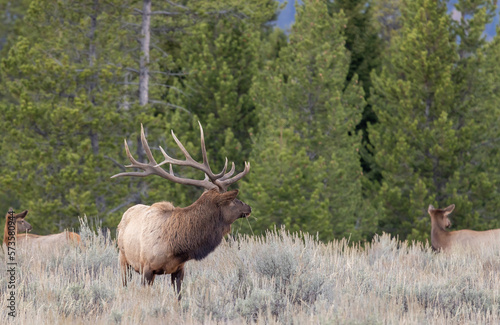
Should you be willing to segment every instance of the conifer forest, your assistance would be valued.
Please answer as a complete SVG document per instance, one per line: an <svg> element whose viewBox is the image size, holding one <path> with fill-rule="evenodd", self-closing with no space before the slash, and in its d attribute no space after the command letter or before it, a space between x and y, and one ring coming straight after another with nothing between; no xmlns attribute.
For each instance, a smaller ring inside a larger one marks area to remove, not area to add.
<svg viewBox="0 0 500 325"><path fill-rule="evenodd" d="M430 233L429 204L440 207L456 204L455 227L480 230L500 227L500 35L486 35L485 26L492 23L496 15L496 1L461 0L452 5L459 18L453 16L446 1L368 0L304 1L296 5L295 23L285 31L273 25L282 6L275 0L234 1L100 1L6 0L0 2L1 15L0 138L0 209L6 212L10 206L20 210L29 209L31 222L41 235L78 227L78 217L94 217L113 230L128 206L168 200L177 206L189 206L201 193L202 189L172 183L157 177L109 179L129 164L122 144L125 138L140 161L147 161L140 140L140 126L142 122L154 155L161 158L160 145L174 158L184 157L169 133L172 129L196 160L200 155L198 120L203 125L209 162L214 170L222 169L226 156L240 171L248 160L252 171L236 185L242 199L254 208L250 218L234 223L232 233L260 234L283 225L290 231L303 231L318 236L321 241L350 237L351 241L371 240L374 234L385 232L403 239L426 241ZM174 173L186 177L204 178L186 167L174 167Z"/></svg>

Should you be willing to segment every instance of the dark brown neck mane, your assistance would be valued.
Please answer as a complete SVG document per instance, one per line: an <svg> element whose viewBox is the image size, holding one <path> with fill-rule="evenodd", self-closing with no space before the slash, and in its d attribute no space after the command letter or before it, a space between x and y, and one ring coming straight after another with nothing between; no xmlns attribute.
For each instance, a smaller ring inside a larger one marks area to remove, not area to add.
<svg viewBox="0 0 500 325"><path fill-rule="evenodd" d="M184 208L176 208L174 215L177 217L177 222L189 223L189 226L178 227L177 236L176 255L182 256L187 254L189 259L201 260L213 251L220 244L225 233L221 224L222 220L221 209L216 203L216 199L219 194L214 190L209 190L201 195L199 199L189 206ZM197 237L192 235L197 233Z"/></svg>

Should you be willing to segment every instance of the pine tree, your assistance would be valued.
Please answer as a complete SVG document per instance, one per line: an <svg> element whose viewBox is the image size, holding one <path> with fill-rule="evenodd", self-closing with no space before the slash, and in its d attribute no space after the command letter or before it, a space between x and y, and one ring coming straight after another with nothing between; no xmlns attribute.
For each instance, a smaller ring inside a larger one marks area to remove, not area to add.
<svg viewBox="0 0 500 325"><path fill-rule="evenodd" d="M7 58L2 61L2 70L5 87L16 102L2 107L4 137L2 143L8 168L0 177L5 191L12 193L19 199L20 208L31 209L33 216L29 219L38 233L58 231L78 224L78 217L83 215L114 218L107 214L128 192L125 187L114 184L109 179L116 169L113 159L121 149L122 142L130 127L129 121L145 112L129 109L126 90L123 86L123 67L129 66L132 61L130 57L122 54L123 42L130 38L122 27L128 15L122 6L123 2L97 1L90 3L60 2L45 0L33 0L24 21L22 33L10 50Z"/></svg>
<svg viewBox="0 0 500 325"><path fill-rule="evenodd" d="M248 157L252 147L249 134L255 131L257 126L257 118L253 101L248 94L261 60L259 49L263 35L270 32L267 23L275 17L277 3L269 0L257 0L244 3L228 0L215 3L210 1L188 2L185 8L196 18L197 22L186 27L185 32L178 40L179 47L175 62L179 75L166 79L167 89L163 96L171 107L161 113L166 117L166 128L174 129L181 142L192 148L193 157L200 158L198 120L203 124L209 161L213 170L222 170L226 157L234 162L237 169L241 169ZM168 199L181 205L191 204L200 194L200 189L176 186L174 191L167 191ZM185 177L204 177L197 171L178 167L179 172ZM172 155L177 156L182 155L175 145L170 147Z"/></svg>
<svg viewBox="0 0 500 325"><path fill-rule="evenodd" d="M485 55L481 63L481 69L484 73L485 78L480 81L488 86L484 100L479 101L482 114L477 115L484 117L479 123L483 127L481 131L485 131L477 134L478 138L472 146L474 150L474 157L473 164L480 172L471 187L471 192L474 194L473 199L481 202L481 205L477 204L474 207L477 212L488 224L489 228L500 228L500 219L497 212L500 211L500 164L498 163L500 160L500 65L497 64L500 62L500 27L497 27L495 38L487 45L484 51Z"/></svg>
<svg viewBox="0 0 500 325"><path fill-rule="evenodd" d="M345 45L350 54L351 59L346 79L346 87L350 83L353 77L357 75L365 94L365 98L368 100L370 96L370 90L372 86L371 77L372 70L378 69L382 47L382 42L375 27L376 24L373 11L372 1L362 0L337 0L328 2L331 11L338 13L341 11L345 14L347 21L345 32L346 41ZM368 101L364 108L362 118L356 128L356 132L361 132L363 136L363 145L361 148L361 162L364 173L374 180L378 180L381 176L376 173L371 172L373 158L366 145L370 143L367 127L368 123L376 123L376 117Z"/></svg>
<svg viewBox="0 0 500 325"><path fill-rule="evenodd" d="M25 14L28 9L30 0L16 1L0 0L0 60L5 57L8 52L10 47L15 40L19 31L19 27L22 26L22 20ZM19 204L16 195L12 192L5 189L0 191L0 211L4 211L7 212L10 207L17 207ZM4 107L12 99L2 86L0 89L0 106ZM0 159L0 170L7 170L8 164L4 161ZM9 148L2 148L2 141L0 141L0 152L6 152ZM0 73L0 85L2 82L2 77ZM4 110L4 108L0 108L0 112ZM8 129L11 126L7 125ZM4 235L0 235L1 238Z"/></svg>
<svg viewBox="0 0 500 325"><path fill-rule="evenodd" d="M351 61L350 59L349 69L346 80L347 85L356 73L359 81L362 85L367 98L372 84L370 75L372 70L377 68L381 49L380 40L374 27L373 7L370 0L337 0L329 2L329 6L333 12L338 13L342 10L347 20L345 31L346 43L346 48L350 53Z"/></svg>
<svg viewBox="0 0 500 325"><path fill-rule="evenodd" d="M394 38L389 60L380 74L373 76L374 84L373 106L380 122L369 129L372 136L376 163L381 168L383 180L378 195L386 217L380 225L383 230L396 234L402 239L427 239L430 232L430 222L426 212L427 205L444 206L453 203L457 205L456 211L464 211L468 216L455 218L462 228L474 226L481 228L486 224L479 218L478 207L485 204L474 199L472 190L481 192L489 187L485 182L476 181L476 177L487 177L488 173L478 175L472 153L478 134L478 122L470 117L475 108L469 104L462 105L460 92L464 85L457 82L456 74L460 61L459 48L450 30L451 25L445 2L423 0L403 2L400 34Z"/></svg>
<svg viewBox="0 0 500 325"><path fill-rule="evenodd" d="M348 71L349 59L345 46L344 32L346 21L342 15L330 15L324 2L306 1L303 6L297 6L297 17L290 36L290 44L280 49L278 61L267 66L252 88L252 95L257 107L261 122L250 159L253 170L241 187L245 201L255 207L252 215L258 220L249 220L252 229L259 232L284 223L291 230L301 230L319 234L322 240L352 234L352 239L360 239L367 226L361 191L361 172L358 153L361 137L351 136L358 121L364 104L362 88L357 85L357 78L353 79L347 90L343 92L345 80ZM240 227L247 227L244 222Z"/></svg>
<svg viewBox="0 0 500 325"><path fill-rule="evenodd" d="M469 138L470 143L465 154L469 163L460 170L456 178L468 178L461 181L457 199L464 197L463 204L457 207L457 215L455 219L458 227L482 229L500 226L500 221L497 214L499 204L500 186L498 170L497 147L494 139L498 139L498 101L495 90L499 86L495 76L498 72L493 63L495 58L495 42L488 44L484 31L486 25L492 22L495 15L496 5L494 0L459 0L455 5L455 10L460 13L459 19L452 21L452 32L457 40L459 59L453 72L453 79L457 89L454 108L462 133Z"/></svg>
<svg viewBox="0 0 500 325"><path fill-rule="evenodd" d="M392 39L398 34L401 27L401 20L400 22L401 14L402 0L374 0L370 1L373 8L374 21L375 29L379 35L386 48L392 43ZM388 54L384 51L384 57Z"/></svg>
<svg viewBox="0 0 500 325"><path fill-rule="evenodd" d="M6 47L8 48L9 43L13 41L17 35L17 33L23 18L27 11L29 6L30 0L22 0L16 1L4 0L0 0L0 52ZM6 54L6 51L2 52Z"/></svg>
<svg viewBox="0 0 500 325"><path fill-rule="evenodd" d="M203 22L192 27L182 41L180 57L183 61L178 64L183 66L188 75L175 85L180 91L170 91L169 101L176 106L186 108L178 112L188 119L200 119L204 127L208 152L217 153L211 156L211 163L214 168L222 168L225 156L235 160L236 165L241 165L248 157L251 147L248 134L256 124L256 117L253 103L250 99L248 94L252 81L252 76L256 74L258 61L259 32L254 25L238 18L228 17L211 22ZM197 127L191 131L198 138Z"/></svg>

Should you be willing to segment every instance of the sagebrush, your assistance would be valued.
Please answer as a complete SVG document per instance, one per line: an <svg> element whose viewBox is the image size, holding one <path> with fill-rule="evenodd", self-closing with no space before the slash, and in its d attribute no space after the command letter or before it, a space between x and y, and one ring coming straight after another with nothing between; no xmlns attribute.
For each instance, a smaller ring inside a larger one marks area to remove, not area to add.
<svg viewBox="0 0 500 325"><path fill-rule="evenodd" d="M0 323L44 324L88 323L99 324L149 324L153 322L175 324L361 324L500 323L500 251L486 251L481 254L470 252L451 252L447 254L436 254L426 245L398 241L386 234L375 237L370 244L350 244L346 238L324 244L311 235L277 230L260 237L243 236L227 238L210 256L200 262L190 261L186 266L187 275L182 292L182 300L178 302L168 276L159 276L152 287L141 287L139 275L135 274L131 283L125 288L121 286L117 246L105 238L100 231L93 232L86 222L82 222L80 231L85 248L70 247L57 251L36 253L36 251L18 252L16 304L19 315L13 320L5 307L0 310ZM7 277L0 277L0 297L4 303L8 297Z"/></svg>

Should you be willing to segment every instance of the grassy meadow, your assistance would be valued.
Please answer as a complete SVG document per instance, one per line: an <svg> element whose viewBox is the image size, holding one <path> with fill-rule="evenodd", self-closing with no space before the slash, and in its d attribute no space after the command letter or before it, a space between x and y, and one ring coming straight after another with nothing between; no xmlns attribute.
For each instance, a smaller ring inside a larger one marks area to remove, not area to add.
<svg viewBox="0 0 500 325"><path fill-rule="evenodd" d="M121 284L116 244L93 232L84 221L80 231L86 248L71 247L43 252L25 251L17 253L16 294L17 318L9 317L6 309L8 276L0 276L0 323L39 324L299 324L500 324L500 252L496 250L485 251L480 254L471 252L433 253L429 247L420 244L402 243L386 235L379 236L364 247L349 245L347 239L323 244L308 234L291 234L284 230L273 231L262 237L243 237L227 239L203 261L188 261L181 299L179 303L170 284L170 276L157 276L153 287L140 286L140 276L135 273L131 284L124 289Z"/></svg>

